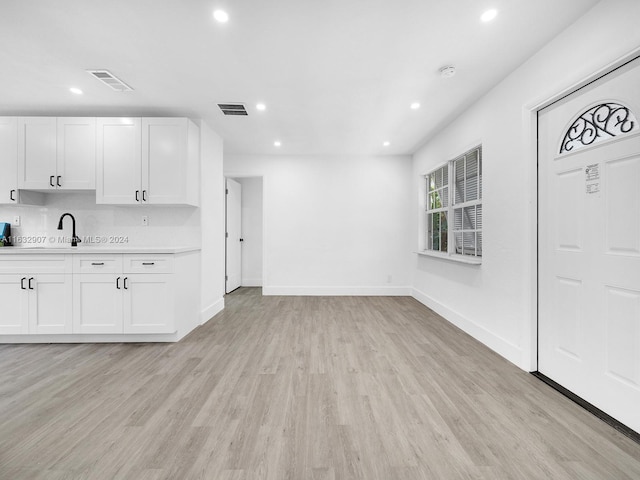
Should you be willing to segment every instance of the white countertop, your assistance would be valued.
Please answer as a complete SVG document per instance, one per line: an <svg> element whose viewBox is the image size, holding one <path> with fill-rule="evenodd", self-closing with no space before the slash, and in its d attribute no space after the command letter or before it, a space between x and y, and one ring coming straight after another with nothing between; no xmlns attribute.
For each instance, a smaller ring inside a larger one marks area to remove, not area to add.
<svg viewBox="0 0 640 480"><path fill-rule="evenodd" d="M81 246L75 247L5 247L0 248L0 255L18 255L65 254L162 254L173 254L186 253L194 251L200 251L200 247L189 247L185 246L179 247L163 247L153 246L149 247L139 246Z"/></svg>

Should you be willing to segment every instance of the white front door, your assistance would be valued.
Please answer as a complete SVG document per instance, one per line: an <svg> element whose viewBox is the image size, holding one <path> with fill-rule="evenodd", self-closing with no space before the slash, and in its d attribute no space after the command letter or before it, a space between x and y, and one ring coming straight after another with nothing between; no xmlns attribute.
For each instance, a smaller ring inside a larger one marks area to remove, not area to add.
<svg viewBox="0 0 640 480"><path fill-rule="evenodd" d="M640 431L640 127L637 120L640 116L640 61L636 60L543 110L539 114L539 281L538 368L540 372L636 431Z"/></svg>
<svg viewBox="0 0 640 480"><path fill-rule="evenodd" d="M241 275L242 271L241 264L241 204L242 188L240 183L231 179L227 179L226 187L227 191L226 198L226 293L233 291L241 286Z"/></svg>

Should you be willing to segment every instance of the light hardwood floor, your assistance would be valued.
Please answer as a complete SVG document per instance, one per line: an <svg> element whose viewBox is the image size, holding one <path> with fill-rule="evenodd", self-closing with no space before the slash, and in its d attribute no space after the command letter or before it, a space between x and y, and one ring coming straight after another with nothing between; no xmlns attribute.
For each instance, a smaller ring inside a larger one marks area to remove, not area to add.
<svg viewBox="0 0 640 480"><path fill-rule="evenodd" d="M548 479L612 480L640 479L640 447L530 375L521 371L411 298L353 297L261 297L259 289L241 289L226 297L226 310L178 344L44 345L0 346L0 479L144 479L281 480Z"/></svg>

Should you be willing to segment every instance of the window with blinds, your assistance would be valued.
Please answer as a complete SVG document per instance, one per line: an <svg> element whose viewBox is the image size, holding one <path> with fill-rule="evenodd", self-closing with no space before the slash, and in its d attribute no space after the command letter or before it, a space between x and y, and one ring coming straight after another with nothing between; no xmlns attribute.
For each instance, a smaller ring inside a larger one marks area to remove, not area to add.
<svg viewBox="0 0 640 480"><path fill-rule="evenodd" d="M482 257L482 147L478 146L426 175L426 240L425 244L428 251L478 258Z"/></svg>

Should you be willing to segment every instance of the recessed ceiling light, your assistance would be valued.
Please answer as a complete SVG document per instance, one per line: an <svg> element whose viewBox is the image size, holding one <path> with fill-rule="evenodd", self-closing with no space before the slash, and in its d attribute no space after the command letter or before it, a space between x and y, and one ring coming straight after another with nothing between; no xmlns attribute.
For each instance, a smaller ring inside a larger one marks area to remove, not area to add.
<svg viewBox="0 0 640 480"><path fill-rule="evenodd" d="M480 19L484 22L488 22L492 20L496 17L498 12L494 9L491 9L486 11L481 15Z"/></svg>
<svg viewBox="0 0 640 480"><path fill-rule="evenodd" d="M266 105L263 103L259 103L256 105L256 109L260 111L262 111L266 110Z"/></svg>
<svg viewBox="0 0 640 480"><path fill-rule="evenodd" d="M84 92L80 89L76 87L72 87L68 90L72 93L78 95L82 95L83 93Z"/></svg>
<svg viewBox="0 0 640 480"><path fill-rule="evenodd" d="M225 11L221 10L215 10L213 13L214 19L220 23L224 23L228 22L229 18L228 14Z"/></svg>
<svg viewBox="0 0 640 480"><path fill-rule="evenodd" d="M275 147L279 147L281 146L281 142L279 141L275 141L274 144Z"/></svg>
<svg viewBox="0 0 640 480"><path fill-rule="evenodd" d="M420 103L416 102L415 102L410 105L410 107L411 109L416 110L420 108Z"/></svg>
<svg viewBox="0 0 640 480"><path fill-rule="evenodd" d="M387 147L388 145L389 147L390 143L389 141L385 141L383 144L383 146Z"/></svg>

